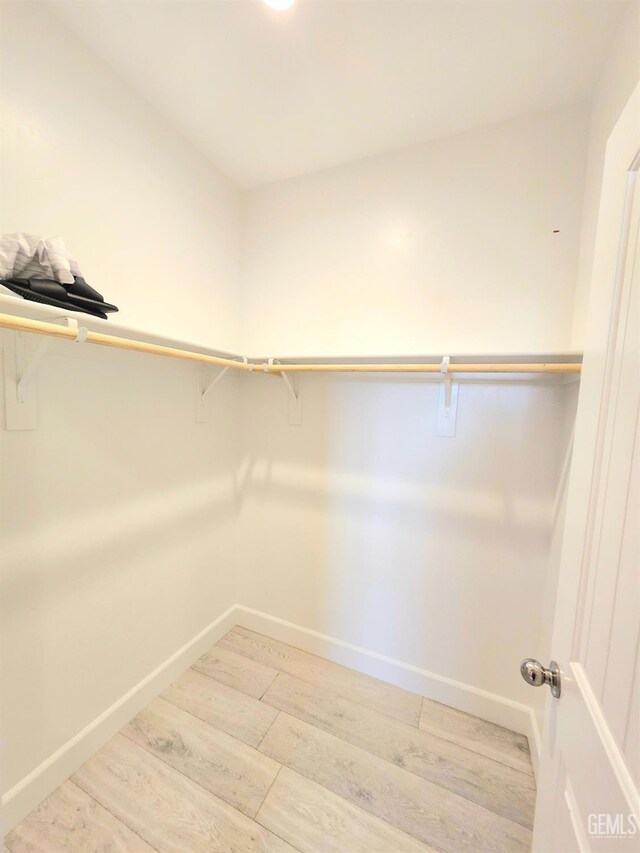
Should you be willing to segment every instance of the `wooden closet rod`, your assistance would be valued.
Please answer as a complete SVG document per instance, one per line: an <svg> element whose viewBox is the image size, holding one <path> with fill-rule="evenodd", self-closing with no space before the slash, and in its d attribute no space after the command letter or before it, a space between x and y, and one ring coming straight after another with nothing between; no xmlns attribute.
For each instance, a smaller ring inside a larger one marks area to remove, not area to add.
<svg viewBox="0 0 640 853"><path fill-rule="evenodd" d="M276 374L292 372L362 373L441 373L440 363L371 363L277 364L250 363L162 345L90 331L83 340L89 343L126 350L166 356L240 370ZM532 362L528 363L451 363L447 372L481 373L579 373L582 365L572 362ZM73 340L78 336L77 328L12 315L0 314L0 327L22 332L26 332Z"/></svg>
<svg viewBox="0 0 640 853"><path fill-rule="evenodd" d="M114 336L88 330L84 341L95 344L126 350L153 354L212 364L218 366L243 370L253 370L254 366L244 362L168 346L154 344L138 340ZM77 329L67 326L10 315L0 314L0 327L33 333L74 340L77 335Z"/></svg>

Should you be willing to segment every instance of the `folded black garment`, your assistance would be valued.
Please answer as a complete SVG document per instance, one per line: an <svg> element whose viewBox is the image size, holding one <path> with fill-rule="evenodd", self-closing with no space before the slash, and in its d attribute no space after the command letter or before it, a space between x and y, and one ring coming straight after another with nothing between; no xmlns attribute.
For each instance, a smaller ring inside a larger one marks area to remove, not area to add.
<svg viewBox="0 0 640 853"><path fill-rule="evenodd" d="M74 276L74 283L70 285L64 285L64 286L68 293L72 295L89 299L96 301L104 302L104 297L87 283L83 277L78 276ZM110 306L111 309L117 311L118 309L114 306Z"/></svg>
<svg viewBox="0 0 640 853"><path fill-rule="evenodd" d="M64 285L52 280L44 279L8 279L0 280L1 284L27 300L82 312L107 319L107 313L119 311L116 306L104 301L102 295L95 290L81 277L75 277L74 284Z"/></svg>

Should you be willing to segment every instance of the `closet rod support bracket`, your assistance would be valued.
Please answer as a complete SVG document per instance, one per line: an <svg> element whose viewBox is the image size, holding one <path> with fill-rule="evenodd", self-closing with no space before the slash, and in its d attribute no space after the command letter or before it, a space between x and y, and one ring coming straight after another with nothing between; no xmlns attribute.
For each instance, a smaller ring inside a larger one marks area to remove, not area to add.
<svg viewBox="0 0 640 853"><path fill-rule="evenodd" d="M40 338L35 350L31 355L27 348L25 333L20 330L7 335L4 346L5 412L5 425L7 430L29 430L37 428L37 394L36 381L41 363L50 347L52 338L47 336ZM75 331L75 336L71 339L77 342L84 342L89 331L84 327L79 327L76 319L68 317L59 317L51 320L51 324L63 324Z"/></svg>
<svg viewBox="0 0 640 853"><path fill-rule="evenodd" d="M437 418L436 436L455 437L457 415L458 391L458 383L452 381L452 376L450 370L450 356L443 356L440 366L440 371L443 377L443 383L440 385Z"/></svg>
<svg viewBox="0 0 640 853"><path fill-rule="evenodd" d="M285 384L288 394L288 421L289 425L301 425L302 419L302 403L301 392L299 388L295 387L294 382L288 376L286 371L280 371L279 373ZM281 362L277 359L273 358L269 358L267 365L264 365L263 370L268 373L270 368Z"/></svg>
<svg viewBox="0 0 640 853"><path fill-rule="evenodd" d="M49 349L53 338L43 337L40 341L32 357L27 362L23 337L21 333L16 341L16 363L18 379L17 384L17 396L19 404L26 404L29 393L28 389L36 377L43 358ZM61 323L76 331L74 341L82 343L86 340L88 330L84 327L79 327L77 320L73 318L63 317L51 321Z"/></svg>
<svg viewBox="0 0 640 853"><path fill-rule="evenodd" d="M226 366L219 370L216 376L211 380L207 382L205 371L201 371L198 380L196 398L196 422L207 422L207 401L212 390L223 378L230 368ZM238 359L248 365L248 358L243 356Z"/></svg>

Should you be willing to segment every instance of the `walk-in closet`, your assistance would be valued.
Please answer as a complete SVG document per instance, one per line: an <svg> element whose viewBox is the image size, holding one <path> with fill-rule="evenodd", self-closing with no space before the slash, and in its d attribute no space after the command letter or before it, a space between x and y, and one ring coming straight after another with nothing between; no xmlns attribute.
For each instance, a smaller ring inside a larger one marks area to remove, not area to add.
<svg viewBox="0 0 640 853"><path fill-rule="evenodd" d="M0 782L3 853L127 852L478 853L637 853L640 849L640 2L636 0L1 0L0 13Z"/></svg>

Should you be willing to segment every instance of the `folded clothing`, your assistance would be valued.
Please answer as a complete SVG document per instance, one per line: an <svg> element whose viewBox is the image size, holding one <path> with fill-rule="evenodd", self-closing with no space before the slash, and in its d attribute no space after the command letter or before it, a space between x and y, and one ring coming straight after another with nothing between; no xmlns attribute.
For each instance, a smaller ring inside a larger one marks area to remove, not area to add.
<svg viewBox="0 0 640 853"><path fill-rule="evenodd" d="M58 237L44 237L23 233L0 235L0 279L18 278L23 279L39 278L56 281L62 284L73 284L75 276L82 276L81 272L76 261L69 253L62 238Z"/></svg>
<svg viewBox="0 0 640 853"><path fill-rule="evenodd" d="M87 313L107 320L107 313L119 311L116 306L106 302L101 295L86 283L82 277L76 277L72 285L62 285L55 281L42 279L19 279L15 278L0 280L1 285L28 300L40 303Z"/></svg>
<svg viewBox="0 0 640 853"><path fill-rule="evenodd" d="M105 302L103 296L88 284L82 276L76 260L68 252L61 237L48 238L22 233L7 235L0 235L0 285L28 300L87 313L107 319L107 312L119 311L116 306Z"/></svg>

